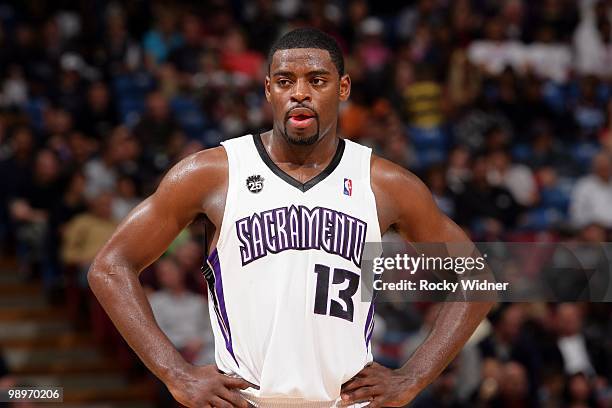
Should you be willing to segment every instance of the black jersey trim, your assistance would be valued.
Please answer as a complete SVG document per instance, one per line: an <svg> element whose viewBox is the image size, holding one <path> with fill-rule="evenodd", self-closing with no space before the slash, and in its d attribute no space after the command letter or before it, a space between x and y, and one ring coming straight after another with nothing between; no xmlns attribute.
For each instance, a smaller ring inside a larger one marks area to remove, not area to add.
<svg viewBox="0 0 612 408"><path fill-rule="evenodd" d="M255 145L260 157L270 170L287 183L297 188L303 192L307 191L326 178L332 173L339 164L342 158L345 148L345 143L344 139L339 139L338 145L335 154L331 161L322 172L304 183L297 180L278 167L271 158L265 148L260 134L258 133L253 135L253 138Z"/></svg>

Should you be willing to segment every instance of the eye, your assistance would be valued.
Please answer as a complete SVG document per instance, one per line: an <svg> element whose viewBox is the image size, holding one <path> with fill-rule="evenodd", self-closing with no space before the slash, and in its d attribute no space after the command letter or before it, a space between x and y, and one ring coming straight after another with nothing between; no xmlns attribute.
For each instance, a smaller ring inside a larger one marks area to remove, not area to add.
<svg viewBox="0 0 612 408"><path fill-rule="evenodd" d="M325 84L327 82L322 78L316 77L312 79L311 83L316 86L321 86Z"/></svg>
<svg viewBox="0 0 612 408"><path fill-rule="evenodd" d="M290 85L291 83L292 82L288 79L284 78L281 78L277 80L278 85L280 85L282 87L286 87Z"/></svg>

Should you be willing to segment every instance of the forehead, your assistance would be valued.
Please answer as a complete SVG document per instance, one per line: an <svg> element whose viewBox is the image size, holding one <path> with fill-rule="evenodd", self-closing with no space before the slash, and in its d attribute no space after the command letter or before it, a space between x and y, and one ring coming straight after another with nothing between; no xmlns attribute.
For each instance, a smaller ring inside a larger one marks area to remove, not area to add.
<svg viewBox="0 0 612 408"><path fill-rule="evenodd" d="M303 71L306 72L314 70L326 70L332 72L338 71L335 66L328 51L323 49L311 48L296 48L294 49L278 50L273 54L270 66L270 72L272 75L276 71L289 71L298 73Z"/></svg>

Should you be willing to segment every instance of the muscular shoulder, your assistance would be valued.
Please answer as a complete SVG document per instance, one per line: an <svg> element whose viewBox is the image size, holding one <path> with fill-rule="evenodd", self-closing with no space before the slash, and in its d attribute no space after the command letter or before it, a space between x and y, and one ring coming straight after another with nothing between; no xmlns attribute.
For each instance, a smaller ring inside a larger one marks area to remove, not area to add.
<svg viewBox="0 0 612 408"><path fill-rule="evenodd" d="M388 228L400 223L409 224L416 222L423 217L433 217L437 212L437 208L432 198L430 191L418 177L406 169L390 161L372 154L371 165L371 185L376 199L380 225L383 232Z"/></svg>
<svg viewBox="0 0 612 408"><path fill-rule="evenodd" d="M171 168L167 173L160 184L155 194L170 197L174 200L183 200L194 203L204 205L207 197L215 198L216 193L220 193L227 185L228 162L224 147L217 147L197 152L185 158Z"/></svg>
<svg viewBox="0 0 612 408"><path fill-rule="evenodd" d="M224 175L227 171L228 162L224 147L216 147L214 148L199 151L188 156L172 167L168 172L166 177L169 177L173 180L188 182L192 180L199 180L200 182L204 181L198 178L205 174L211 176Z"/></svg>
<svg viewBox="0 0 612 408"><path fill-rule="evenodd" d="M408 170L388 160L373 154L371 161L371 173L372 185L380 188L381 192L389 192L397 188L411 188L415 194L420 194L428 193L428 189L420 179L414 174Z"/></svg>

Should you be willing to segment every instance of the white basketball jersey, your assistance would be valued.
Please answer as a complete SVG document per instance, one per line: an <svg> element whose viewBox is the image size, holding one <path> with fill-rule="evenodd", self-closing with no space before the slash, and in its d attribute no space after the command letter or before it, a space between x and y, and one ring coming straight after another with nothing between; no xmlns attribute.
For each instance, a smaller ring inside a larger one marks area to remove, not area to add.
<svg viewBox="0 0 612 408"><path fill-rule="evenodd" d="M360 268L365 242L380 242L380 232L374 195L370 185L370 149L347 140L340 140L337 151L330 164L315 178L305 183L298 182L276 166L266 152L259 135L249 135L223 142L229 162L229 174L227 198L218 242L208 259L210 269L207 274L211 298L209 304L215 343L216 365L225 373L239 376L259 386L259 390L248 389L248 399L256 406L333 406L340 394L341 385L361 370L371 360L370 339L373 328L373 306L371 302L362 302Z"/></svg>

